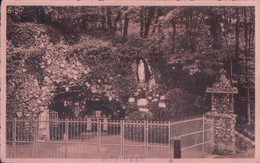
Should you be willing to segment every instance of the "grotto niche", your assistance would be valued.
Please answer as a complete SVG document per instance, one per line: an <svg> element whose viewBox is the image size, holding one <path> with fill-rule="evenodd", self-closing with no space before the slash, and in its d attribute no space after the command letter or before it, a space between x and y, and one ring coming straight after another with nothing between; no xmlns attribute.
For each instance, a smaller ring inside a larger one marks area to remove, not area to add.
<svg viewBox="0 0 260 163"><path fill-rule="evenodd" d="M137 75L137 80L139 84L146 83L148 83L150 79L151 75L147 61L143 58L137 58L136 61L136 70L137 68L136 73L137 73L136 77Z"/></svg>
<svg viewBox="0 0 260 163"><path fill-rule="evenodd" d="M50 105L49 104L49 109L58 113L58 117L61 118L69 117L70 118L83 119L87 117L95 116L95 112L97 111L101 111L102 112L102 116L107 117L109 117L113 119L120 119L124 118L124 116L122 112L123 109L121 105L118 101L113 100L109 100L109 98L101 94L95 93L93 93L87 89L83 87L79 86L75 86L73 87L68 87L57 90L53 99Z"/></svg>
<svg viewBox="0 0 260 163"><path fill-rule="evenodd" d="M160 88L161 84L156 82L156 81L159 77L158 70L156 75L155 71L155 68L147 58L139 57L137 58L136 58L132 65L132 69L135 74L137 84L134 90L133 94L129 95L128 102L132 105L136 106L143 119L152 119L153 115L151 111L152 107L157 108L166 108L165 97L165 92L159 90L163 90Z"/></svg>

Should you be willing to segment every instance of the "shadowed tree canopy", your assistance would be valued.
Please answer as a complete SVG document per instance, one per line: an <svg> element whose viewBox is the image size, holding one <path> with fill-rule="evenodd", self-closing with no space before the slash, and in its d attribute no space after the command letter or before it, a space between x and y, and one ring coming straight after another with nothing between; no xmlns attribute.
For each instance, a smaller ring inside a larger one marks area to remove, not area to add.
<svg viewBox="0 0 260 163"><path fill-rule="evenodd" d="M137 66L141 59L144 63L147 82L151 74L155 76L160 91L170 95L179 94L186 94L190 98L179 97L179 104L188 114L199 108L207 111L205 89L213 83L220 69L224 68L230 80L241 90L236 97L236 111L242 120L245 112L254 106L255 42L255 14L255 7L214 7L130 6L94 6L88 7L84 6L78 7L67 6L61 7L47 6L43 7L37 6L8 6L7 11L7 93L9 113L14 113L24 107L34 108L32 112L38 112L42 109L37 107L31 101L36 97L42 97L42 106L51 105L48 101L58 97L54 95L59 83L64 82L65 84L74 83L82 88L92 90L85 85L94 86L98 88L103 86L110 87L115 91L111 93L115 101L113 108L120 108L119 103L127 103L128 99L135 92L136 80L132 65L136 62ZM48 85L49 95L37 93ZM174 106L174 98L169 98L169 106ZM50 79L55 84L49 85L47 76L54 77ZM85 68L79 70L71 65L80 65ZM64 72L62 65L67 66L70 72ZM96 107L99 103L90 103L88 107ZM33 96L23 97L22 95L30 93L34 92ZM195 104L189 111L186 104ZM63 105L58 102L52 105ZM148 71L149 65L153 72ZM24 101L19 105L17 101ZM116 111L110 108L111 112ZM34 83L34 87L29 87ZM78 74L74 71L81 72ZM174 111L179 114L178 110Z"/></svg>

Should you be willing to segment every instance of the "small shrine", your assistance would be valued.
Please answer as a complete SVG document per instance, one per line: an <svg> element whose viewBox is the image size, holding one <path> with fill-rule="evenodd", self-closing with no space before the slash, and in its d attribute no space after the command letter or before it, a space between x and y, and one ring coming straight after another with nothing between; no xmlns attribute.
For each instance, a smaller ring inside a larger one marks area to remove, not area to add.
<svg viewBox="0 0 260 163"><path fill-rule="evenodd" d="M152 115L150 110L149 109L149 105L153 103L158 103L158 108L166 108L165 98L165 94L162 93L155 89L158 88L158 83L156 83L156 76L154 70L149 63L145 58L138 58L137 57L136 62L134 62L132 66L133 70L136 74L136 79L137 85L134 94L129 97L128 100L129 103L135 103L143 116L148 116L148 117Z"/></svg>
<svg viewBox="0 0 260 163"><path fill-rule="evenodd" d="M237 88L232 86L231 81L226 78L224 70L223 69L220 73L219 80L215 83L214 83L212 87L206 89L206 92L211 94L211 111L204 114L206 120L209 120L213 122L213 131L212 136L214 144L214 153L222 155L224 155L232 153L236 153L236 145L235 143L236 139L235 134L236 114L234 114L234 94L238 93L238 92Z"/></svg>
<svg viewBox="0 0 260 163"><path fill-rule="evenodd" d="M212 109L211 111L216 111L216 112L225 114L226 113L234 113L234 94L237 94L238 92L237 88L232 86L230 80L227 79L223 70L220 73L220 77L218 82L214 84L213 85L212 87L208 87L206 90L207 93L211 93Z"/></svg>

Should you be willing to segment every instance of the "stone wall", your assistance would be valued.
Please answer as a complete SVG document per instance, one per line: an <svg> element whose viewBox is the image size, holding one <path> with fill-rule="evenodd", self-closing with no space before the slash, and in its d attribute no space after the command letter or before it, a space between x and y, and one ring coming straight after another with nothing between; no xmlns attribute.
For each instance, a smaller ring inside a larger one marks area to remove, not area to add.
<svg viewBox="0 0 260 163"><path fill-rule="evenodd" d="M232 94L213 94L212 101L212 110L217 110L218 113L227 114L232 113L230 114L234 113L234 109L233 107L234 103L233 99Z"/></svg>
<svg viewBox="0 0 260 163"><path fill-rule="evenodd" d="M235 135L235 131L236 115L234 114L220 114L216 112L209 112L205 114L205 118L214 121L213 129L214 145L214 153L222 155L228 155L226 154L236 153L236 146L235 142L236 140Z"/></svg>

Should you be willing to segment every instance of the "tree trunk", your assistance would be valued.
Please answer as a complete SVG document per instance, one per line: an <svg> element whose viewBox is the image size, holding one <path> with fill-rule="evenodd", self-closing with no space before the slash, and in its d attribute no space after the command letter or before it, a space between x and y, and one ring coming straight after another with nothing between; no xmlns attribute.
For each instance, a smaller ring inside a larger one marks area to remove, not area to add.
<svg viewBox="0 0 260 163"><path fill-rule="evenodd" d="M247 108L248 122L247 120L248 124L249 126L251 122L251 117L250 102L250 97L248 76L249 76L248 71L248 29L247 18L247 14L246 7L244 7L244 24L245 40L245 54L246 70L246 77L247 93Z"/></svg>
<svg viewBox="0 0 260 163"><path fill-rule="evenodd" d="M112 12L111 14L111 9L109 6L107 9L107 24L109 28L109 29L113 29L111 18Z"/></svg>
<svg viewBox="0 0 260 163"><path fill-rule="evenodd" d="M151 7L149 8L148 17L145 23L145 27L144 38L147 38L149 34L151 24L153 16L154 16L154 11L155 13L154 8L155 7Z"/></svg>
<svg viewBox="0 0 260 163"><path fill-rule="evenodd" d="M46 19L45 16L45 12L43 7L39 7L39 21L40 23L44 23Z"/></svg>
<svg viewBox="0 0 260 163"><path fill-rule="evenodd" d="M158 26L159 18L161 15L161 8L157 8L156 13L156 18L154 27L152 31L152 35L155 31L157 26Z"/></svg>
<svg viewBox="0 0 260 163"><path fill-rule="evenodd" d="M105 31L106 27L106 21L105 16L102 16L101 19L102 19L101 22L102 26L102 30Z"/></svg>
<svg viewBox="0 0 260 163"><path fill-rule="evenodd" d="M192 28L193 11L189 10L188 12L187 10L186 21L186 34L188 47L190 51L190 53L194 53L195 49L195 46L194 41L195 41L192 35L192 30L193 26ZM196 29L195 27L194 29Z"/></svg>
<svg viewBox="0 0 260 163"><path fill-rule="evenodd" d="M229 59L229 63L230 75L230 80L232 84L233 72L233 68L232 70L233 66L232 55L231 56L229 45L227 39L228 35L227 37L227 28L230 28L230 24L226 25L224 25L224 29L223 33L227 49L227 51ZM225 23L228 23L229 22L229 18L228 16L225 20ZM224 15L227 15L226 9L224 7ZM231 18L230 19L231 21Z"/></svg>
<svg viewBox="0 0 260 163"><path fill-rule="evenodd" d="M245 61L247 61L247 57L249 56L247 56L248 48L248 31L247 18L247 14L246 7L244 7L244 31L245 35L244 33L245 39Z"/></svg>
<svg viewBox="0 0 260 163"><path fill-rule="evenodd" d="M102 10L101 21L101 26L103 31L107 30L106 29L106 17L104 13L105 11L104 7L102 7L101 12ZM86 27L87 21L85 17L84 17L83 21L84 19L84 25L86 29Z"/></svg>
<svg viewBox="0 0 260 163"><path fill-rule="evenodd" d="M211 10L209 16L210 14L210 31L212 38L212 46L214 50L218 50L222 48L221 37L220 39L219 33L221 33L220 31L220 27L219 22L220 16L218 14Z"/></svg>
<svg viewBox="0 0 260 163"><path fill-rule="evenodd" d="M185 21L186 29L186 38L189 49L190 47L190 20L189 20L190 18L187 13L186 18L186 23Z"/></svg>
<svg viewBox="0 0 260 163"><path fill-rule="evenodd" d="M106 19L104 14L101 15L101 20L102 30L105 31L106 27ZM105 10L102 6L102 12L104 13Z"/></svg>
<svg viewBox="0 0 260 163"><path fill-rule="evenodd" d="M116 32L117 28L117 23L120 22L121 22L121 11L118 11L117 14L117 16L115 20L114 29Z"/></svg>
<svg viewBox="0 0 260 163"><path fill-rule="evenodd" d="M126 37L128 32L128 26L129 22L128 13L125 13L125 17L124 26L123 37Z"/></svg>
<svg viewBox="0 0 260 163"><path fill-rule="evenodd" d="M234 71L235 69L238 74L238 68L239 70L238 63L239 65L238 61L239 63L240 52L239 43L240 45L239 40L239 35L240 31L239 33L240 24L239 9L239 7L237 7L236 10L236 21L235 34L236 32L235 37L235 66Z"/></svg>
<svg viewBox="0 0 260 163"><path fill-rule="evenodd" d="M248 57L251 57L251 47L252 41L251 43L252 36L252 32L255 32L253 31L252 30L252 26L254 26L253 19L253 12L251 7L250 10L250 18L249 31L248 46Z"/></svg>
<svg viewBox="0 0 260 163"><path fill-rule="evenodd" d="M143 12L143 8L141 8L140 13L140 22L141 20L140 25L140 37L143 38L144 36L144 23Z"/></svg>
<svg viewBox="0 0 260 163"><path fill-rule="evenodd" d="M253 20L252 26L252 30L251 43L253 45L255 45L255 38L254 40L255 36L255 21Z"/></svg>
<svg viewBox="0 0 260 163"><path fill-rule="evenodd" d="M172 51L171 51L173 55L175 52L175 43L176 29L176 23L173 19L172 23L173 29L172 43Z"/></svg>

